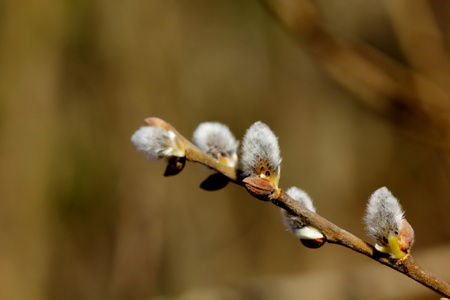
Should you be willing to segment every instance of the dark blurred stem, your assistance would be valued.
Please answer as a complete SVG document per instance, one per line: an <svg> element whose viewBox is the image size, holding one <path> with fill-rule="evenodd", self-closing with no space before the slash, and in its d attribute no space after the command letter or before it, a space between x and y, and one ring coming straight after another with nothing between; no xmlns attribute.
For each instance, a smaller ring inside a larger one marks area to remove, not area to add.
<svg viewBox="0 0 450 300"><path fill-rule="evenodd" d="M385 256L374 250L373 246L339 227L317 214L307 209L294 200L282 190L280 195L277 199L270 201L275 205L284 209L295 215L300 217L305 223L313 226L323 233L329 243L341 245L360 253L389 267L402 273L443 296L450 297L450 285L428 272L424 270L416 264L412 256L408 254L400 260L396 260ZM161 120L163 123L162 127L171 130L176 133L186 148L186 159L195 162L202 164L224 175L238 185L244 185L239 177L237 170L229 167L221 163L204 153L182 135L168 123ZM269 198L264 200L269 202Z"/></svg>
<svg viewBox="0 0 450 300"><path fill-rule="evenodd" d="M450 143L450 117L446 113L450 107L450 98L447 90L427 76L401 64L366 44L362 42L349 42L335 36L324 26L319 14L316 1L308 0L261 0L260 2L267 10L296 41L309 50L326 74L342 87L356 96L355 100L359 101L381 115L391 119L401 114L411 120L399 128L407 135L433 145L448 148ZM424 102L419 92L429 95Z"/></svg>

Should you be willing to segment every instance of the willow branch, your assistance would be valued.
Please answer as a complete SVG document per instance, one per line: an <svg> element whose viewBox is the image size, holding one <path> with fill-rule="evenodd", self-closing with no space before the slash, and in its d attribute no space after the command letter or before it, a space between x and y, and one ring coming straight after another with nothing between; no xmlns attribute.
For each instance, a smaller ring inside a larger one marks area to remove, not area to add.
<svg viewBox="0 0 450 300"><path fill-rule="evenodd" d="M316 228L325 236L327 242L343 246L362 254L372 259L397 271L402 273L443 296L450 297L450 285L422 268L414 261L413 257L409 254L398 260L386 256L376 251L373 246L336 225L317 214L307 209L281 190L279 197L275 200L263 199L276 205L301 218L303 222ZM233 182L242 186L244 185L242 176L239 176L240 172L235 169L225 165L203 152L182 135L172 126L167 122L152 117L153 123L155 119L161 121L160 126L173 131L184 144L186 151L186 160L196 162L206 166L226 176Z"/></svg>
<svg viewBox="0 0 450 300"><path fill-rule="evenodd" d="M408 254L403 258L399 260L392 259L388 257L382 256L375 250L373 246L350 233L344 230L317 214L303 207L286 194L282 192L279 198L273 202L274 204L287 210L291 213L301 217L305 222L315 227L325 235L327 242L344 246L370 258L397 271L402 273L438 293L449 298L450 292L450 285L429 272L421 268L415 261L412 255Z"/></svg>

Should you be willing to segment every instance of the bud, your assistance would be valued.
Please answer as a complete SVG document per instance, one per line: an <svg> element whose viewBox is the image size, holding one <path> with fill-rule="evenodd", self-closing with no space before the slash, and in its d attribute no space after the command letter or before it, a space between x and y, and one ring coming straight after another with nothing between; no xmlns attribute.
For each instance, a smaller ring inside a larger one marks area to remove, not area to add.
<svg viewBox="0 0 450 300"><path fill-rule="evenodd" d="M152 160L157 160L163 158L168 158L168 165L164 174L164 176L169 176L178 174L184 168L185 162L185 147L183 143L172 130L163 128L156 124L151 126L144 126L139 129L132 135L131 140L137 150L143 152L147 159Z"/></svg>
<svg viewBox="0 0 450 300"><path fill-rule="evenodd" d="M389 254L393 259L399 259L407 255L414 241L414 232L411 226L404 217L404 213L398 201L386 187L382 187L373 193L369 199L364 219L369 236L371 236L375 242L375 248L377 251Z"/></svg>
<svg viewBox="0 0 450 300"><path fill-rule="evenodd" d="M237 154L237 150L239 143L226 125L216 122L204 122L198 126L193 135L194 144L202 151L224 164L234 168L237 164L238 159Z"/></svg>
<svg viewBox="0 0 450 300"><path fill-rule="evenodd" d="M325 238L323 234L316 228L308 225L304 223L302 219L298 216L291 214L285 210L281 209L282 218L284 223L289 231L299 238L302 243L306 246L310 248L317 248L322 246L325 242ZM311 199L307 193L300 189L296 187L290 187L286 192L291 198L311 211L316 212Z"/></svg>
<svg viewBox="0 0 450 300"><path fill-rule="evenodd" d="M277 199L280 193L278 186L279 181L281 160L278 139L266 124L258 121L249 128L244 136L241 151L241 158L242 170L247 178L243 180L245 186L250 193L256 197L263 200L271 199L269 200Z"/></svg>
<svg viewBox="0 0 450 300"><path fill-rule="evenodd" d="M143 152L148 160L154 160L171 157L185 157L185 148L183 143L178 138L174 132L160 127L150 126L143 126L134 133L131 138L132 143L134 144L137 150Z"/></svg>
<svg viewBox="0 0 450 300"><path fill-rule="evenodd" d="M171 176L176 175L181 172L184 168L186 161L186 157L181 157L173 156L168 158L168 164L165 171L164 176Z"/></svg>

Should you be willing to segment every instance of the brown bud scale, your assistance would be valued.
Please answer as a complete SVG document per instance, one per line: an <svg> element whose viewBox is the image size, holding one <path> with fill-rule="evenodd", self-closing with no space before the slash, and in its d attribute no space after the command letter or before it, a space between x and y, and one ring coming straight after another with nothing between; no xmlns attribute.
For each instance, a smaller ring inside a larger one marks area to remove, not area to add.
<svg viewBox="0 0 450 300"><path fill-rule="evenodd" d="M411 225L409 223L406 219L403 219L402 224L402 229L400 233L400 249L407 254L410 247L414 241L414 232Z"/></svg>
<svg viewBox="0 0 450 300"><path fill-rule="evenodd" d="M171 176L176 175L182 171L185 165L186 159L185 157L179 157L173 156L175 157L170 157L168 160L168 164L164 174L164 176Z"/></svg>
<svg viewBox="0 0 450 300"><path fill-rule="evenodd" d="M321 247L325 242L326 241L325 238L319 238L315 239L300 239L301 243L305 246L309 248L315 249Z"/></svg>
<svg viewBox="0 0 450 300"><path fill-rule="evenodd" d="M268 180L264 178L256 177L248 177L243 180L245 187L250 194L255 197L261 200L267 201L278 198L280 191Z"/></svg>

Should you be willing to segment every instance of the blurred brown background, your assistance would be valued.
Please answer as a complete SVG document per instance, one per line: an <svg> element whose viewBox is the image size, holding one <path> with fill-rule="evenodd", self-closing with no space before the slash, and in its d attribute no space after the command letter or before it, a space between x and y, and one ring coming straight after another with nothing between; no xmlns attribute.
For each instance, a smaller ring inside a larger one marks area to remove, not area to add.
<svg viewBox="0 0 450 300"><path fill-rule="evenodd" d="M188 138L201 121L219 121L227 124L238 138L258 119L268 124L279 137L283 160L280 187L299 186L310 194L320 215L366 240L362 218L367 198L375 189L386 185L399 199L417 235L413 253L420 265L450 281L450 223L449 84L450 5L447 0L419 1L331 0L325 1L176 1L102 1L24 1L5 0L0 3L0 299L439 299L437 295L408 278L347 249L329 244L315 251L305 248L283 228L278 208L251 198L244 189L233 185L217 192L206 192L197 187L209 172L191 163L177 177L163 178L164 163L147 162L130 142L131 135L149 115L166 119ZM380 67L382 81L373 66Z"/></svg>

